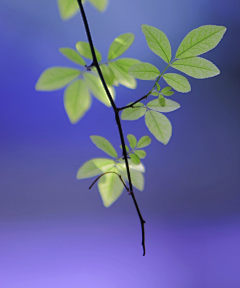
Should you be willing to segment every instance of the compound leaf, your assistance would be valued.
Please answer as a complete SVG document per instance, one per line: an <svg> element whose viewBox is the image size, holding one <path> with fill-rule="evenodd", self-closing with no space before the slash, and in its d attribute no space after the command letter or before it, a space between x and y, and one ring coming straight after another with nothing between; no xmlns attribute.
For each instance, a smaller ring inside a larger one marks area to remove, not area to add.
<svg viewBox="0 0 240 288"><path fill-rule="evenodd" d="M176 110L180 108L180 104L174 101L167 99L165 99L165 106L161 106L158 99L157 99L150 101L147 105L148 108L152 110L159 111L157 112L162 112L166 113L167 112L171 112Z"/></svg>
<svg viewBox="0 0 240 288"><path fill-rule="evenodd" d="M114 158L117 158L118 156L116 151L112 145L108 140L103 137L94 135L90 136L90 137L92 141L99 149L103 151L110 156Z"/></svg>
<svg viewBox="0 0 240 288"><path fill-rule="evenodd" d="M124 109L124 110L121 115L121 119L124 120L136 120L140 118L145 115L146 111L146 108L145 108L143 103L139 102L137 104L136 103L132 109L132 107ZM132 104L132 102L128 104L128 105Z"/></svg>
<svg viewBox="0 0 240 288"><path fill-rule="evenodd" d="M149 63L138 63L140 64L136 64L131 67L130 66L129 72L131 75L138 79L145 80L153 80L160 75L160 70L159 72L158 68L153 65Z"/></svg>
<svg viewBox="0 0 240 288"><path fill-rule="evenodd" d="M142 137L141 137L137 144L137 148L143 148L149 146L151 143L151 138L148 136L144 136ZM156 99L157 101L159 100L157 99Z"/></svg>
<svg viewBox="0 0 240 288"><path fill-rule="evenodd" d="M77 179L81 179L90 178L101 174L106 172L115 166L115 161L111 159L103 158L95 158L84 163L79 169L77 173Z"/></svg>
<svg viewBox="0 0 240 288"><path fill-rule="evenodd" d="M223 36L226 31L226 27L222 26L210 25L205 25L193 30L187 34L187 35L183 40L180 45L176 53L175 57L179 59L191 57L200 55L209 51L216 47L218 43L219 43Z"/></svg>
<svg viewBox="0 0 240 288"><path fill-rule="evenodd" d="M88 59L93 60L92 55L89 43L88 42L78 41L76 44L76 49L79 53L79 54ZM95 55L96 53L97 61L100 62L101 60L101 55L99 51L94 47Z"/></svg>
<svg viewBox="0 0 240 288"><path fill-rule="evenodd" d="M59 51L67 58L73 62L82 66L85 66L86 64L85 62L79 54L74 50L70 48L60 48Z"/></svg>
<svg viewBox="0 0 240 288"><path fill-rule="evenodd" d="M203 79L213 77L219 74L220 72L218 68L211 62L203 58L199 57L189 57L191 58L182 59L175 61L172 65L172 67L188 75L194 77L192 78Z"/></svg>
<svg viewBox="0 0 240 288"><path fill-rule="evenodd" d="M150 49L161 58L166 62L169 63L171 60L171 48L170 43L166 35L160 30L152 26L146 25L145 24L141 26L144 34L146 38L147 43Z"/></svg>
<svg viewBox="0 0 240 288"><path fill-rule="evenodd" d="M87 112L91 105L91 97L87 88L83 80L80 79L75 81L66 88L64 92L64 106L70 121L73 124L77 123L84 115Z"/></svg>
<svg viewBox="0 0 240 288"><path fill-rule="evenodd" d="M115 62L110 62L109 64L109 68L113 71L116 81L120 83L122 85L126 87L131 89L135 89L137 85L135 78L131 75L127 73L123 67L119 65Z"/></svg>
<svg viewBox="0 0 240 288"><path fill-rule="evenodd" d="M174 89L179 92L185 93L190 91L191 89L191 87L189 81L183 76L178 74L172 73L168 73L164 75L163 76L164 80L166 81L168 85L169 85Z"/></svg>
<svg viewBox="0 0 240 288"><path fill-rule="evenodd" d="M79 70L71 68L59 67L53 67L46 69L40 76L34 88L38 91L51 91L60 89L64 87L73 80L79 76L81 72Z"/></svg>
<svg viewBox="0 0 240 288"><path fill-rule="evenodd" d="M127 33L123 34L114 39L114 40L111 44L108 53L108 60L112 60L118 57L124 53L132 44L134 40L134 34L130 33Z"/></svg>
<svg viewBox="0 0 240 288"><path fill-rule="evenodd" d="M172 133L172 126L170 122L167 117L160 113L155 111L147 111L146 115L145 116L145 121L146 125L151 133L154 135L157 140L166 145L169 141L171 137Z"/></svg>
<svg viewBox="0 0 240 288"><path fill-rule="evenodd" d="M136 147L137 141L134 135L130 134L128 134L127 137L128 140L131 148L134 149Z"/></svg>

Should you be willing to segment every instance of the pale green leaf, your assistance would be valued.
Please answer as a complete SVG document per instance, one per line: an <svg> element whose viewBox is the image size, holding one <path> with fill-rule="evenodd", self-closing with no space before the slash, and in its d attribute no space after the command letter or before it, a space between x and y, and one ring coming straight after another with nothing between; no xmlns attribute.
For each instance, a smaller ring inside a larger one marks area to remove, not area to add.
<svg viewBox="0 0 240 288"><path fill-rule="evenodd" d="M58 0L58 6L61 18L64 20L66 20L72 17L79 11L79 7L78 4L76 0Z"/></svg>
<svg viewBox="0 0 240 288"><path fill-rule="evenodd" d="M170 91L172 88L173 87L168 86L166 87L165 87L161 90L161 94L162 92L163 94Z"/></svg>
<svg viewBox="0 0 240 288"><path fill-rule="evenodd" d="M121 195L124 189L124 186L118 175L121 175L119 171L116 167L113 167L112 169L107 172L115 172L113 173L108 173L104 175L99 179L98 183L98 187L103 203L104 206L107 207L111 206Z"/></svg>
<svg viewBox="0 0 240 288"><path fill-rule="evenodd" d="M146 38L147 43L150 49L156 54L160 57L166 62L169 63L171 60L171 48L170 43L166 35L160 30L152 26L146 25L142 25L142 30Z"/></svg>
<svg viewBox="0 0 240 288"><path fill-rule="evenodd" d="M115 161L111 159L101 158L95 158L97 159L93 159L86 162L80 167L77 173L77 179L81 179L90 178L101 174L106 172L115 166Z"/></svg>
<svg viewBox="0 0 240 288"><path fill-rule="evenodd" d="M171 112L176 110L180 108L180 104L174 101L167 99L165 99L165 107L161 106L158 100L159 99L155 99L155 100L150 101L147 105L148 108L152 110L159 111L157 112L162 112L166 113L167 112Z"/></svg>
<svg viewBox="0 0 240 288"><path fill-rule="evenodd" d="M143 191L144 187L144 178L142 174L138 171L131 169L131 166L130 168L130 172L132 183L134 187L141 191ZM125 166L125 165L117 163L116 166L123 178L124 177L128 182L127 172Z"/></svg>
<svg viewBox="0 0 240 288"><path fill-rule="evenodd" d="M115 62L110 62L109 64L109 68L113 71L116 81L120 83L121 85L126 86L126 87L131 89L135 89L137 85L135 78L131 75L127 73L123 67L119 65Z"/></svg>
<svg viewBox="0 0 240 288"><path fill-rule="evenodd" d="M136 120L140 118L145 115L146 111L146 109L142 103L140 102L139 102L133 106L135 107L133 109L132 107L124 109L121 115L121 119L124 120ZM128 105L132 104L132 102L128 104Z"/></svg>
<svg viewBox="0 0 240 288"><path fill-rule="evenodd" d="M130 134L128 134L127 137L128 140L131 148L134 149L136 147L137 143L137 141L134 135Z"/></svg>
<svg viewBox="0 0 240 288"><path fill-rule="evenodd" d="M160 94L159 95L159 100L158 98L160 106L163 107L164 107L166 102L164 97Z"/></svg>
<svg viewBox="0 0 240 288"><path fill-rule="evenodd" d="M89 43L87 42L80 41L76 43L76 49L79 53L79 54L88 59L93 60L92 55ZM95 55L96 53L97 61L100 62L101 60L101 55L99 51L94 47Z"/></svg>
<svg viewBox="0 0 240 288"><path fill-rule="evenodd" d="M210 25L205 25L193 30L187 34L187 35L183 40L180 45L176 53L175 57L179 59L182 58L186 58L200 55L209 51L216 47L222 38L224 34L226 31L226 27L222 26Z"/></svg>
<svg viewBox="0 0 240 288"><path fill-rule="evenodd" d="M87 88L84 82L80 79L81 80L77 80L71 84L65 89L64 94L64 106L70 121L73 124L77 123L84 115L87 112L91 105L91 97Z"/></svg>
<svg viewBox="0 0 240 288"><path fill-rule="evenodd" d="M162 93L164 96L172 96L174 93L174 91L170 91Z"/></svg>
<svg viewBox="0 0 240 288"><path fill-rule="evenodd" d="M115 61L115 63L123 69L121 70L124 70L127 74L128 72L130 67L136 64L141 63L142 62L138 60L133 58L122 58Z"/></svg>
<svg viewBox="0 0 240 288"><path fill-rule="evenodd" d="M103 151L110 156L114 158L117 158L118 156L116 151L112 145L108 140L103 137L94 135L90 136L90 137L92 141L99 149Z"/></svg>
<svg viewBox="0 0 240 288"><path fill-rule="evenodd" d="M129 69L129 73L133 76L138 79L145 80L155 80L160 74L160 70L159 72L158 68L153 65L149 63L140 63L134 65Z"/></svg>
<svg viewBox="0 0 240 288"><path fill-rule="evenodd" d="M126 151L129 152L129 149L127 145L125 145ZM118 146L122 149L122 145Z"/></svg>
<svg viewBox="0 0 240 288"><path fill-rule="evenodd" d="M88 0L98 11L103 12L106 10L107 6L109 1L107 0Z"/></svg>
<svg viewBox="0 0 240 288"><path fill-rule="evenodd" d="M161 88L159 84L160 83L156 83L157 89L159 92L161 89Z"/></svg>
<svg viewBox="0 0 240 288"><path fill-rule="evenodd" d="M169 141L171 137L172 133L172 126L170 122L167 117L160 113L155 111L147 111L146 115L145 116L145 121L146 125L151 133L154 135L157 140L166 145Z"/></svg>
<svg viewBox="0 0 240 288"><path fill-rule="evenodd" d="M130 33L127 33L123 34L114 39L114 40L111 44L108 53L108 60L112 60L118 57L124 53L132 44L134 40L134 34Z"/></svg>
<svg viewBox="0 0 240 288"><path fill-rule="evenodd" d="M145 173L145 168L143 164L141 163L137 165L132 163L130 159L128 162L129 164L130 170L134 170L142 173ZM121 159L118 160L120 163L124 168L124 170L126 166L125 165L125 160Z"/></svg>
<svg viewBox="0 0 240 288"><path fill-rule="evenodd" d="M111 106L111 104L104 89L100 79L98 78L100 77L95 76L90 73L83 73L84 80L88 88L95 97L104 104L109 107ZM112 96L114 100L114 93Z"/></svg>
<svg viewBox="0 0 240 288"><path fill-rule="evenodd" d="M190 91L191 89L191 87L189 81L183 76L178 74L172 73L168 73L164 75L163 76L164 80L166 81L168 85L169 85L174 89L179 92L185 93Z"/></svg>
<svg viewBox="0 0 240 288"><path fill-rule="evenodd" d="M132 163L137 165L141 162L139 157L135 154L131 154L129 155L132 162Z"/></svg>
<svg viewBox="0 0 240 288"><path fill-rule="evenodd" d="M67 58L73 62L82 66L85 66L86 64L85 62L79 54L74 50L70 48L60 48L59 51Z"/></svg>
<svg viewBox="0 0 240 288"><path fill-rule="evenodd" d="M155 91L154 91L149 95L158 96L159 94L159 92Z"/></svg>
<svg viewBox="0 0 240 288"><path fill-rule="evenodd" d="M46 69L40 76L34 88L38 91L51 91L60 89L64 87L68 84L73 80L79 76L81 72L79 70L71 68L59 67L53 67Z"/></svg>
<svg viewBox="0 0 240 288"><path fill-rule="evenodd" d="M182 59L175 61L172 65L172 67L188 75L198 79L203 79L213 77L219 74L220 72L218 68L211 62L203 58L199 57L189 57L191 58Z"/></svg>
<svg viewBox="0 0 240 288"><path fill-rule="evenodd" d="M137 150L134 152L140 159L144 159L146 156L146 152L143 150Z"/></svg>
<svg viewBox="0 0 240 288"><path fill-rule="evenodd" d="M142 137L141 137L137 144L137 148L143 148L149 146L151 143L151 138L148 136L144 136ZM157 101L159 100L157 99L156 99Z"/></svg>
<svg viewBox="0 0 240 288"><path fill-rule="evenodd" d="M101 64L100 67L104 78L107 84L107 85L112 86L114 82L115 77L113 72L107 65L103 64Z"/></svg>

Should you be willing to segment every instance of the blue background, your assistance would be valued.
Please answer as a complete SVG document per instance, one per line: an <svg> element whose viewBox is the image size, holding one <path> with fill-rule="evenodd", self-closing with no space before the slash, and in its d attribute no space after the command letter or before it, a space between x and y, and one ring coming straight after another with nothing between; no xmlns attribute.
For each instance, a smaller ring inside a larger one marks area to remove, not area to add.
<svg viewBox="0 0 240 288"><path fill-rule="evenodd" d="M146 224L146 257L142 257L140 224L131 198L125 193L108 209L104 208L96 187L89 191L91 179L79 181L75 179L76 171L86 161L94 157L104 157L104 153L97 149L90 141L89 135L102 135L118 147L119 137L112 110L94 99L91 109L77 125L71 125L63 108L63 90L48 93L36 92L33 87L42 71L51 66L74 66L57 51L61 47L74 47L77 41L87 41L80 14L65 23L59 17L56 1L1 0L0 5L0 155L0 286L4 288L53 287L116 287L211 288L240 287L240 176L240 118L239 114L240 70L240 31L240 0L196 0L140 1L134 0L110 1L107 12L100 14L87 3L85 7L95 45L106 60L108 48L113 39L122 33L131 32L135 34L135 42L124 55L152 63L162 70L165 66L164 62L149 50L141 30L141 24L156 26L167 34L174 53L180 42L189 31L202 25L211 24L227 26L228 30L219 45L204 56L220 68L221 74L215 78L204 80L189 79L193 90L187 94L175 93L173 99L181 104L181 109L167 115L173 124L173 135L168 145L164 146L155 140L147 149L145 187L144 191L135 193ZM142 96L151 89L152 82L138 81L138 89L117 88L117 105L122 106ZM133 122L123 121L124 134L132 133L138 138L149 133L142 119Z"/></svg>

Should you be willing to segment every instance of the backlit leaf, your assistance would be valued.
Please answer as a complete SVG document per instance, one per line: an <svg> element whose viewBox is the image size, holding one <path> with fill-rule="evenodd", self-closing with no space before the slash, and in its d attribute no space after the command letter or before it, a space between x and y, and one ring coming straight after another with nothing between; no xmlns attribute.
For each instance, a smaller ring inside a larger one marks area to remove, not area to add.
<svg viewBox="0 0 240 288"><path fill-rule="evenodd" d="M140 118L145 115L146 111L146 109L142 103L140 102L139 102L133 106L135 107L133 109L132 107L124 109L121 115L121 119L124 120L136 120ZM132 102L128 104L129 106Z"/></svg>
<svg viewBox="0 0 240 288"><path fill-rule="evenodd" d="M101 65L100 66L101 70L104 78L107 84L107 85L112 86L114 82L114 79L115 77L113 72L107 65L103 64Z"/></svg>
<svg viewBox="0 0 240 288"><path fill-rule="evenodd" d="M151 138L148 136L144 136L142 137L141 137L137 144L137 148L143 148L149 146L151 143ZM156 99L157 101L159 100L157 99Z"/></svg>
<svg viewBox="0 0 240 288"><path fill-rule="evenodd" d="M92 141L99 149L103 151L110 156L114 158L117 158L118 156L116 151L112 145L108 140L103 137L94 135L90 136L90 137Z"/></svg>
<svg viewBox="0 0 240 288"><path fill-rule="evenodd" d="M131 154L129 155L131 160L133 164L139 164L141 162L139 157L135 154Z"/></svg>
<svg viewBox="0 0 240 288"><path fill-rule="evenodd" d="M79 54L74 50L70 48L60 48L59 51L67 58L73 62L82 66L85 66L86 64L85 62Z"/></svg>
<svg viewBox="0 0 240 288"><path fill-rule="evenodd" d="M90 178L101 174L108 171L109 170L114 167L115 163L115 161L111 159L101 158L95 158L97 159L93 159L86 162L80 167L77 173L77 179L81 179Z"/></svg>
<svg viewBox="0 0 240 288"><path fill-rule="evenodd" d="M134 149L136 147L137 143L137 141L134 135L130 134L128 134L127 137L128 140L131 148Z"/></svg>
<svg viewBox="0 0 240 288"><path fill-rule="evenodd" d="M166 81L168 85L169 85L174 89L179 92L185 93L190 91L191 89L191 87L189 81L183 76L178 74L172 73L168 73L164 75L163 76L164 80Z"/></svg>
<svg viewBox="0 0 240 288"><path fill-rule="evenodd" d="M157 89L159 92L161 88L158 82L157 84L156 82Z"/></svg>
<svg viewBox="0 0 240 288"><path fill-rule="evenodd" d="M129 149L127 145L125 145L126 151L129 152ZM122 145L118 146L122 149Z"/></svg>
<svg viewBox="0 0 240 288"><path fill-rule="evenodd" d="M164 96L172 96L174 93L174 91L170 91L162 93Z"/></svg>
<svg viewBox="0 0 240 288"><path fill-rule="evenodd" d="M145 116L145 121L146 125L151 133L154 135L157 140L166 145L169 141L171 137L172 133L172 126L170 122L167 117L160 113L155 111L147 111L146 115Z"/></svg>
<svg viewBox="0 0 240 288"><path fill-rule="evenodd" d="M218 68L211 62L203 58L199 57L189 57L191 58L182 59L175 61L172 65L172 67L188 75L198 79L203 79L213 77L219 74L220 72Z"/></svg>
<svg viewBox="0 0 240 288"><path fill-rule="evenodd" d="M64 20L66 20L70 18L76 14L79 10L79 8L78 4L76 0L58 0L58 6L61 18Z"/></svg>
<svg viewBox="0 0 240 288"><path fill-rule="evenodd" d="M179 59L182 58L186 58L200 55L209 51L216 47L218 43L219 43L223 36L226 31L226 27L213 25L205 25L193 30L187 34L187 35L183 40L180 45L176 53L175 57Z"/></svg>
<svg viewBox="0 0 240 288"><path fill-rule="evenodd" d="M137 150L134 152L140 159L144 159L146 156L146 152L143 150Z"/></svg>
<svg viewBox="0 0 240 288"><path fill-rule="evenodd" d="M146 38L147 43L150 49L156 54L160 57L166 62L169 63L171 60L171 48L170 43L166 35L160 30L152 26L146 25L142 25L142 30Z"/></svg>
<svg viewBox="0 0 240 288"><path fill-rule="evenodd" d="M148 108L152 110L159 111L157 112L162 112L166 113L167 112L171 112L176 110L180 108L180 104L174 101L167 99L165 99L165 107L161 106L158 99L157 99L150 101L147 105Z"/></svg>
<svg viewBox="0 0 240 288"><path fill-rule="evenodd" d="M81 72L79 70L71 68L59 67L53 67L46 69L40 76L36 84L35 89L38 91L50 91L57 90L62 88L68 84L73 80L79 76Z"/></svg>
<svg viewBox="0 0 240 288"><path fill-rule="evenodd" d="M115 62L110 62L109 64L109 68L113 71L116 81L120 83L121 85L126 86L126 87L131 89L135 89L137 85L135 78L131 75L127 73L123 67L119 65Z"/></svg>
<svg viewBox="0 0 240 288"><path fill-rule="evenodd" d="M138 60L133 58L122 58L115 61L115 63L119 66L127 73L129 72L130 67L136 64L140 63L142 62Z"/></svg>
<svg viewBox="0 0 240 288"><path fill-rule="evenodd" d="M138 79L145 80L155 80L160 74L160 70L159 72L158 68L153 65L149 63L140 63L134 65L129 69L129 73L133 76Z"/></svg>
<svg viewBox="0 0 240 288"><path fill-rule="evenodd" d="M80 41L76 43L76 49L79 53L79 54L88 59L93 60L92 55L89 43L87 42ZM97 59L97 61L100 62L101 60L101 55L99 51L95 48L94 49Z"/></svg>
<svg viewBox="0 0 240 288"><path fill-rule="evenodd" d="M127 33L123 34L114 39L114 40L111 44L108 53L108 60L112 60L118 57L124 53L132 44L134 40L134 34L130 33Z"/></svg>
<svg viewBox="0 0 240 288"><path fill-rule="evenodd" d="M80 79L81 80L77 80L71 84L65 89L64 94L64 106L70 121L70 122L74 124L78 122L84 115L87 112L91 105L91 97L87 88L84 82Z"/></svg>
<svg viewBox="0 0 240 288"><path fill-rule="evenodd" d="M159 96L159 100L158 98L160 106L163 107L165 106L165 99L160 93Z"/></svg>
<svg viewBox="0 0 240 288"><path fill-rule="evenodd" d="M163 93L168 92L173 88L169 86L166 87L164 87L161 91L161 93L165 94Z"/></svg>
<svg viewBox="0 0 240 288"><path fill-rule="evenodd" d="M106 10L107 6L109 1L107 0L88 0L88 2L90 2L98 11L103 12Z"/></svg>

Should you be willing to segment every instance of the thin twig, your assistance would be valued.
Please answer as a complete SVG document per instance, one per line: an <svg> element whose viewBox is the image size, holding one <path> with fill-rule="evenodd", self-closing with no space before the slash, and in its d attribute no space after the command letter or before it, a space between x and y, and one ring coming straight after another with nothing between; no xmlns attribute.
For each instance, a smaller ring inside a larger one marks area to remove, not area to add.
<svg viewBox="0 0 240 288"><path fill-rule="evenodd" d="M143 219L134 194L133 191L132 183L127 155L123 133L120 119L119 114L119 110L116 106L115 103L107 86L99 65L97 59L95 52L93 43L89 27L85 12L82 4L82 0L77 0L79 5L80 10L84 24L87 36L91 51L93 59L93 61L91 65L96 67L98 73L108 98L113 108L115 114L115 118L118 128L122 147L127 173L129 185L129 189L132 197L141 223L142 235L143 257L145 254L145 232L144 225L145 221Z"/></svg>

